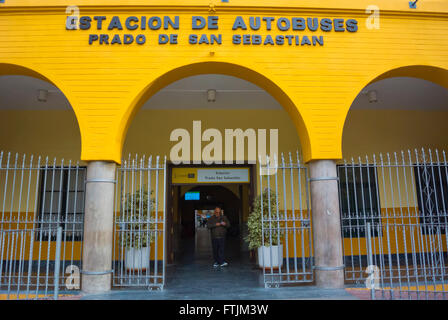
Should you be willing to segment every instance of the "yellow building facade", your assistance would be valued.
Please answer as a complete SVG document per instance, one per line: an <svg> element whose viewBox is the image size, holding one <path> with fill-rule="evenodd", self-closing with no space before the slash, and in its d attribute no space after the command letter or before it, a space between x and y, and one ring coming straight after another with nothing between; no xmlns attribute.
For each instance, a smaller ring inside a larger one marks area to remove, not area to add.
<svg viewBox="0 0 448 320"><path fill-rule="evenodd" d="M393 78L414 78L429 81L448 90L448 3L441 0L426 0L413 9L408 1L317 1L258 1L252 4L240 0L208 1L78 0L76 6L69 6L62 0L27 1L0 1L0 76L26 76L48 82L62 92L70 107L63 110L40 110L30 105L24 110L0 108L0 145L2 150L78 160L83 167L98 161L120 166L129 154L169 156L174 144L170 136L175 128L191 129L194 121L201 120L205 128L216 128L224 137L226 128L279 129L278 153L298 152L303 160L302 165L310 164L312 171L324 175L324 181L335 178L331 171L319 171L311 166L320 161L329 161L333 164L344 165L344 159L363 162L366 155L420 148L445 149L448 145L448 109L415 108L406 110L406 105L381 109L351 109L367 87ZM232 108L215 109L193 108L184 109L144 108L145 103L167 87L181 80L210 74L238 78L251 83L268 93L281 106L281 110ZM396 223L395 211L407 207L410 217L416 215L419 205L417 199L406 199L405 195L388 191L378 195L380 221ZM309 219L321 221L320 212L329 212L317 205L323 201L312 193L310 202L306 202L308 189L286 196L279 209L293 214L308 209ZM258 182L252 187L232 185L228 189L245 200L241 224L247 223L250 202L264 190ZM286 258L304 258L312 255L311 236L307 232L306 239L288 234L291 242L298 241L305 251L298 253L291 247L282 249ZM349 238L339 241L345 255L367 255L367 246L363 235L354 248ZM379 191L388 188L387 183L405 185L411 174L405 172L376 181ZM407 236L393 240L394 253L404 253L414 231L407 230ZM164 260L165 238L159 236L158 251L150 251L151 260ZM159 193L157 201L177 209L182 204ZM320 260L338 269L341 264L334 252ZM19 215L20 200L13 199L7 216ZM81 260L81 242L73 241L70 246L77 252L74 260ZM116 256L120 255L118 239L108 240ZM320 221L316 224L321 236L333 220L327 219L323 228ZM179 183L171 192L185 193L189 188ZM90 240L102 232L96 224L90 231ZM180 214L169 217L174 225L179 224ZM331 188L335 203L338 197L336 183ZM314 245L328 240L314 235ZM301 181L287 184L288 188L297 188ZM322 181L320 176L311 174L311 181ZM291 207L291 203L303 203L303 208ZM159 209L157 215L163 219L165 212ZM446 247L446 240L441 239L441 246ZM120 211L115 205L112 215ZM85 267L96 268L92 262ZM253 174L261 168L256 165Z"/></svg>
<svg viewBox="0 0 448 320"><path fill-rule="evenodd" d="M235 1L229 4L192 2L189 6L184 2L176 14L176 3L152 3L147 7L138 1L120 2L119 6L104 1L79 3L79 11L68 9L70 13L84 18L85 26L68 31L66 6L60 2L41 2L37 9L32 2L8 1L2 5L3 42L2 49L2 74L25 74L49 80L64 93L75 113L79 126L82 145L81 160L112 160L120 163L126 134L134 116L143 102L166 85L182 78L199 74L210 73L231 75L253 82L273 95L286 110L298 133L306 161L314 159L342 159L342 138L345 121L352 102L362 89L372 81L394 76L414 76L430 80L446 86L447 59L443 53L446 35L444 14L446 10L442 1L427 1L414 11L404 2L380 2L379 29L375 29L374 12L367 14L368 2L340 3L337 7L321 2L318 10L313 11L313 4L304 3L297 7L278 2L257 3L255 8ZM89 36L105 35L112 39L116 35L123 38L126 33L136 38L140 33L147 39L144 44L99 44L99 40L89 44ZM234 35L260 35L263 39L263 45L234 44ZM190 44L190 35L222 36L221 44ZM192 20L194 16L205 18L216 17L216 25L194 30ZM295 45L296 35L306 37L323 37L323 45L316 43ZM315 31L293 18L303 17L319 20ZM177 44L159 44L159 37L166 34L177 35ZM154 30L147 28L141 31L141 17L157 17L152 21ZM283 36L283 44L264 43L268 34L274 41L278 35ZM259 30L251 30L250 17L261 19ZM166 16L179 23L164 26ZM331 27L331 31L322 31L322 19ZM347 30L347 20L356 22L351 31ZM128 21L132 30L125 27L126 21L130 16L140 18ZM340 31L334 31L334 19L341 24ZM105 17L100 29L95 16ZM291 44L285 43L286 35L295 36ZM271 30L267 30L266 17L272 22ZM404 19L411 19L413 23L403 23ZM26 19L20 10L26 10Z"/></svg>

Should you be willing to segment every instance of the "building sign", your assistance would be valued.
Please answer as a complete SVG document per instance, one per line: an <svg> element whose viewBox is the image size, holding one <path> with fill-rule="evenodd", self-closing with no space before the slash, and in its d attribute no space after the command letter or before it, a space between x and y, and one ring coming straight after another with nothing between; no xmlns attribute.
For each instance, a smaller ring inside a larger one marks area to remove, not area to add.
<svg viewBox="0 0 448 320"><path fill-rule="evenodd" d="M215 184L238 183L250 183L250 175L249 168L184 168L173 168L172 173L172 184Z"/></svg>
<svg viewBox="0 0 448 320"><path fill-rule="evenodd" d="M201 183L243 183L241 182L249 183L249 169L197 169L197 181Z"/></svg>
<svg viewBox="0 0 448 320"><path fill-rule="evenodd" d="M115 16L67 16L66 30L76 30L88 33L86 41L91 45L143 45L147 44L170 45L186 44L195 45L221 45L225 41L230 41L233 45L252 46L324 46L324 35L318 33L327 33L331 32L344 33L354 33L358 31L358 23L356 19L301 17L294 17L290 18L282 17L277 18L262 16L256 16L246 17L238 16L234 19L230 30L224 30L227 36L229 31L233 32L228 40L223 38L219 22L219 16L192 16L188 22L180 20L180 16L132 16L123 17ZM157 39L150 42L147 36L152 32L157 32ZM178 32L182 26L186 24L191 32ZM205 34L204 30L209 30Z"/></svg>

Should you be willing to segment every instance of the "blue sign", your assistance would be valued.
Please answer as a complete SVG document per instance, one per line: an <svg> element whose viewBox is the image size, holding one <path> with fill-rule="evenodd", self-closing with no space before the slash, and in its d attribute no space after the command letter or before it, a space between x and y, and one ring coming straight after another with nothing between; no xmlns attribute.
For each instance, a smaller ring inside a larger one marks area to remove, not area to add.
<svg viewBox="0 0 448 320"><path fill-rule="evenodd" d="M199 191L195 191L193 192L186 192L185 195L185 200L200 200L200 193Z"/></svg>

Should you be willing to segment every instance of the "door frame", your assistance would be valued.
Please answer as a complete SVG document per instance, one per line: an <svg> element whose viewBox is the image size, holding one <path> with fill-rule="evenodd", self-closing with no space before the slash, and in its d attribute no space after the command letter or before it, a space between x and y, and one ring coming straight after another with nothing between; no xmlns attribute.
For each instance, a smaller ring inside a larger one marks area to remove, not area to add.
<svg viewBox="0 0 448 320"><path fill-rule="evenodd" d="M221 168L246 167L250 169L249 190L249 211L252 211L252 204L256 196L257 180L257 164L253 164L246 161L244 163L222 164L216 164L208 165L204 163L198 164L181 164L177 165L167 160L167 176L166 189L165 191L167 196L166 201L166 229L167 231L165 235L166 239L166 261L168 265L174 264L175 257L174 256L174 245L173 240L174 230L174 226L173 222L174 218L174 206L173 208L174 197L179 196L172 188L178 186L194 186L198 185L209 186L207 185L216 186L224 186L234 184L240 185L242 183L231 183L221 184L217 183L203 184L185 183L187 184L172 183L172 168L214 168L216 167Z"/></svg>

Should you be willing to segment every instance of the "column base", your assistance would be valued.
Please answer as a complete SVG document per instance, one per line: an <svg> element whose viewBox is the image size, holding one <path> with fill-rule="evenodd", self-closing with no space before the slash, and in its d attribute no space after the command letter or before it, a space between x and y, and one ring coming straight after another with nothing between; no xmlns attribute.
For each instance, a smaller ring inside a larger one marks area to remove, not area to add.
<svg viewBox="0 0 448 320"><path fill-rule="evenodd" d="M84 294L96 294L107 293L111 291L111 284L112 278L111 274L99 275L92 275L82 274L82 285L81 292Z"/></svg>
<svg viewBox="0 0 448 320"><path fill-rule="evenodd" d="M315 279L316 287L322 288L325 289L340 289L345 287L344 282L344 270L326 271L320 270L316 270L315 273Z"/></svg>

